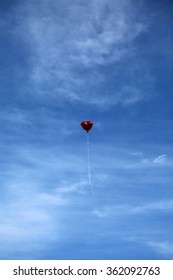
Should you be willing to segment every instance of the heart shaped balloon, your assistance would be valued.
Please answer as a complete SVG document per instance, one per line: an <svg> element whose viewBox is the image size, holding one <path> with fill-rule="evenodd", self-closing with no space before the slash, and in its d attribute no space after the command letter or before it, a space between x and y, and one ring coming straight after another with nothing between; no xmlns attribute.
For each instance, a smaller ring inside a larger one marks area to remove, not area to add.
<svg viewBox="0 0 173 280"><path fill-rule="evenodd" d="M93 122L91 121L83 121L81 123L81 127L86 131L87 131L88 134L88 131L92 128L93 124Z"/></svg>

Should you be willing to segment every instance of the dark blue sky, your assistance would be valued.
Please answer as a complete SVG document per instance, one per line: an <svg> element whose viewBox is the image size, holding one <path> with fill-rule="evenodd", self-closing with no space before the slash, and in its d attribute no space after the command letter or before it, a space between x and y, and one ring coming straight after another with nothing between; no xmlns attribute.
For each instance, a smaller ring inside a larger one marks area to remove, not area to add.
<svg viewBox="0 0 173 280"><path fill-rule="evenodd" d="M0 1L0 35L1 39L0 52L0 122L1 126L0 149L0 181L1 185L0 206L0 259L160 259L173 259L173 228L172 215L173 205L172 174L173 154L172 150L173 136L173 114L172 110L173 68L173 16L172 1L138 1L132 0L112 1L106 0L76 1L33 0L29 1ZM82 120L91 120L95 123L89 134L91 178L95 194L93 198L88 180L86 134L79 125Z"/></svg>

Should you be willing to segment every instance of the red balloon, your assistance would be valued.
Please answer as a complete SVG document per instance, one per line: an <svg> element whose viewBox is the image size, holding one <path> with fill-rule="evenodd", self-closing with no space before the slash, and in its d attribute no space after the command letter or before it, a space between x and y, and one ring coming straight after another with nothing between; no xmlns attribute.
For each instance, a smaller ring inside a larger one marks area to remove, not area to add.
<svg viewBox="0 0 173 280"><path fill-rule="evenodd" d="M93 124L93 122L91 121L83 121L81 123L81 127L86 131L87 131L88 134L88 131L92 128Z"/></svg>

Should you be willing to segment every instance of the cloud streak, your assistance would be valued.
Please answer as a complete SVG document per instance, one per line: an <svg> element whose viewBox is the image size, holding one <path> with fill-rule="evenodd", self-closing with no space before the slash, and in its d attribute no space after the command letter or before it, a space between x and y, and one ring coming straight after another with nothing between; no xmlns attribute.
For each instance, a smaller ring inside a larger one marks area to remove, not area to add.
<svg viewBox="0 0 173 280"><path fill-rule="evenodd" d="M167 200L162 200L148 203L139 205L131 205L121 204L106 206L101 209L97 209L93 210L93 214L99 218L106 218L112 216L131 215L148 214L148 213L161 211L162 212L168 211L169 212L173 210L173 200L171 199L165 199Z"/></svg>
<svg viewBox="0 0 173 280"><path fill-rule="evenodd" d="M164 165L167 160L167 156L164 154L162 155L161 155L155 158L154 161L155 164Z"/></svg>

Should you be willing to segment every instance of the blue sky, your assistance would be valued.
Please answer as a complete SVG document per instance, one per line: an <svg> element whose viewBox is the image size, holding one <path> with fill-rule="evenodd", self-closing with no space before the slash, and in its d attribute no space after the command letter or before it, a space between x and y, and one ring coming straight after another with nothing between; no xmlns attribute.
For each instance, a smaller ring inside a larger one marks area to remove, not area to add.
<svg viewBox="0 0 173 280"><path fill-rule="evenodd" d="M0 122L1 126L0 149L0 184L1 188L0 201L0 259L173 259L173 177L172 173L173 157L172 145L173 139L173 114L172 110L173 68L173 1L122 0L60 1L51 0L25 1L0 1L0 35L1 39L0 54L1 65L0 70ZM82 120L91 120L95 123L89 134L90 142L90 161L92 185L96 193L93 197L88 180L86 140L86 134L79 125Z"/></svg>

